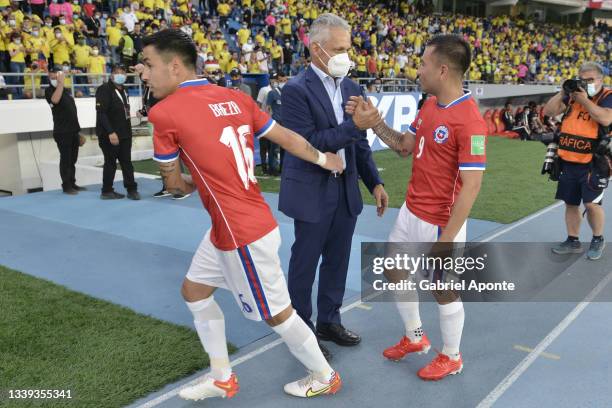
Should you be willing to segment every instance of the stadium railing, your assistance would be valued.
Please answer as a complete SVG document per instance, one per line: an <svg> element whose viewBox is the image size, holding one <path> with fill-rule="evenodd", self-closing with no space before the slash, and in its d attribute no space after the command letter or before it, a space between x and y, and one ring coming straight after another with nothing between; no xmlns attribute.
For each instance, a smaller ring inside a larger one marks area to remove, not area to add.
<svg viewBox="0 0 612 408"><path fill-rule="evenodd" d="M23 94L28 91L31 92L31 99L44 99L44 90L49 87L49 83L43 83L43 78L48 78L47 72L40 72L38 73L0 73L0 76L4 77L5 83L4 88L8 91L6 95L8 99L24 99ZM95 89L104 82L109 80L111 73L100 74L78 73L68 73L65 78L70 80L70 91L72 96L76 97L77 91L81 91L84 97L95 95ZM142 96L143 90L143 84L137 74L127 74L128 79L124 85L130 96ZM13 84L16 80L12 78L18 78L21 84ZM26 77L30 80L30 85L25 85ZM41 82L37 86L37 81ZM21 94L20 98L17 94Z"/></svg>

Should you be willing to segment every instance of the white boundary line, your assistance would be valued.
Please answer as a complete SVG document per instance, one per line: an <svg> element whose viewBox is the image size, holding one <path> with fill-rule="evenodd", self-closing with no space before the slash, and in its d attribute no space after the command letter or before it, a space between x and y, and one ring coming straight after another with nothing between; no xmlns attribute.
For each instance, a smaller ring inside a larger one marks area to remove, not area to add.
<svg viewBox="0 0 612 408"><path fill-rule="evenodd" d="M203 375L196 378L188 383L173 389L157 397L136 407L139 408L150 408L155 407L177 395L182 388L194 385L202 380L205 375ZM232 361L230 366L234 367L246 362L263 353L283 343L283 339L279 338L258 348ZM363 303L362 300L358 300L340 309L340 313L345 313L359 306ZM376 296L370 296L363 299L367 301Z"/></svg>
<svg viewBox="0 0 612 408"><path fill-rule="evenodd" d="M150 408L155 407L177 395L182 388L193 385L202 380L204 375L196 378L188 383L173 389L157 397L136 407L139 408ZM477 242L487 242L553 209L561 205L563 202L558 202L514 223L492 235L483 240ZM279 338L232 361L230 366L234 367L243 363L283 343L282 339ZM340 313L344 313L362 304L362 300L359 300L340 309ZM375 296L365 297L365 301L369 300Z"/></svg>
<svg viewBox="0 0 612 408"><path fill-rule="evenodd" d="M496 402L544 351L582 312L588 305L599 293L602 289L612 281L612 270L582 301L535 347L533 351L526 356L477 406L477 408L489 408Z"/></svg>
<svg viewBox="0 0 612 408"><path fill-rule="evenodd" d="M534 213L520 220L513 223L490 236L489 236L482 240L475 242L487 242L491 241L496 238L525 223L551 210L563 205L563 201L559 201Z"/></svg>

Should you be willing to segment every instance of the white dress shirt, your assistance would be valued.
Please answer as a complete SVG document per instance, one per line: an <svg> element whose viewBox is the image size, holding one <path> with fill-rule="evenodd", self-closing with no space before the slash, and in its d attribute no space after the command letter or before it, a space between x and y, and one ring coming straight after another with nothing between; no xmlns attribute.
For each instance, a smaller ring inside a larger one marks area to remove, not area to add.
<svg viewBox="0 0 612 408"><path fill-rule="evenodd" d="M344 113L342 105L343 100L340 85L345 77L333 78L311 63L311 66L313 70L321 80L330 99L334 112L337 123L339 126L344 120ZM343 148L335 152L342 158L344 170L346 166L345 149Z"/></svg>

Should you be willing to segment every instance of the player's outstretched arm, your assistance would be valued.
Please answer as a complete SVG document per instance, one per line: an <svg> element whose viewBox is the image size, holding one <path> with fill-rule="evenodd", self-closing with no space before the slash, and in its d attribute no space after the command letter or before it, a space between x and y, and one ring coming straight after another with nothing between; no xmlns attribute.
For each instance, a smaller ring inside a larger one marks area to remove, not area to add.
<svg viewBox="0 0 612 408"><path fill-rule="evenodd" d="M277 123L263 137L277 144L291 154L305 161L318 165L324 169L341 173L343 170L343 163L341 158L336 154L327 152L323 153L315 148L303 137L289 129L283 127Z"/></svg>
<svg viewBox="0 0 612 408"><path fill-rule="evenodd" d="M351 96L345 107L346 112L353 116L354 123L359 124L363 122L367 124L366 128L372 128L376 135L393 150L403 157L407 157L413 150L415 143L415 139L413 134L409 132L404 133L396 131L388 126L380 115L376 108L373 104L370 99L365 100L360 96ZM377 120L370 126L372 117L376 117Z"/></svg>
<svg viewBox="0 0 612 408"><path fill-rule="evenodd" d="M190 176L184 175L181 172L181 168L178 157L177 159L169 162L163 162L159 163L160 171L163 181L166 190L171 193L184 195L192 193L194 191L195 187Z"/></svg>

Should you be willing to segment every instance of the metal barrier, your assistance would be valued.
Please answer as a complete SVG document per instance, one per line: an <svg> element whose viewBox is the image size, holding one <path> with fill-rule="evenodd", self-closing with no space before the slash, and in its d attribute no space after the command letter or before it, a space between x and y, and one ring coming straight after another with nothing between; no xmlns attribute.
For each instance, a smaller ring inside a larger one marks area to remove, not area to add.
<svg viewBox="0 0 612 408"><path fill-rule="evenodd" d="M6 84L4 87L8 90L7 99L44 99L44 90L49 87L48 81L44 83L44 79L48 79L48 73L44 72L38 73L0 73L0 76L4 77ZM95 94L95 89L104 82L109 80L111 74L107 73L101 74L77 73L67 73L65 79L70 81L70 92L73 97L81 97L92 96L90 90ZM130 96L142 96L143 92L143 84L137 74L126 74L128 78L123 86L127 89ZM21 84L16 84L6 78L16 78L20 79ZM137 95L130 93L130 89L138 89ZM23 97L26 92L31 92L30 98ZM25 78L29 79L30 83L26 88L25 84ZM11 89L17 91L12 93ZM41 82L37 86L37 81ZM76 93L81 91L81 94Z"/></svg>
<svg viewBox="0 0 612 408"><path fill-rule="evenodd" d="M388 78L368 77L366 78L357 78L359 85L365 88L371 83L376 80L381 80L381 89L376 92L411 92L420 91L418 83L405 78ZM478 80L463 81L466 88L472 85L513 85L517 86L522 84L514 83L497 83ZM532 81L523 83L522 85L555 85L560 86L560 83L553 83L545 81Z"/></svg>

